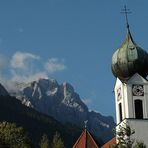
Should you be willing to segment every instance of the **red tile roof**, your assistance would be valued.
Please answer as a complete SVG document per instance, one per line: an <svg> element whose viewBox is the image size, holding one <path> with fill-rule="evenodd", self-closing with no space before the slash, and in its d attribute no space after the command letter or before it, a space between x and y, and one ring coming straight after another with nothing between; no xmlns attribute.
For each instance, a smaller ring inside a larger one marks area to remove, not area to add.
<svg viewBox="0 0 148 148"><path fill-rule="evenodd" d="M85 129L80 136L74 145L73 148L98 148L98 147L94 140L89 132Z"/></svg>
<svg viewBox="0 0 148 148"><path fill-rule="evenodd" d="M116 144L116 137L115 137L109 141L102 146L101 148L112 148L110 147L114 144Z"/></svg>

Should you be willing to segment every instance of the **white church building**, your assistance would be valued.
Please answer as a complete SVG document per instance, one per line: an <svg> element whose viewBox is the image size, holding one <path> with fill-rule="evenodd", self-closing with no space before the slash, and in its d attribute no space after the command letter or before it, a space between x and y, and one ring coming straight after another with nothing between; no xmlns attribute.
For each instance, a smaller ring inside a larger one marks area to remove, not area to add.
<svg viewBox="0 0 148 148"><path fill-rule="evenodd" d="M116 50L112 57L112 71L115 77L116 77L116 81L114 89L115 94L116 114L116 122L117 126L116 128L118 131L119 125L123 125L123 123L128 123L131 128L136 132L132 135L135 140L142 141L148 146L148 81L146 78L148 74L148 53L140 47L135 43L130 32L129 26L127 20L127 32L125 40L119 49Z"/></svg>
<svg viewBox="0 0 148 148"><path fill-rule="evenodd" d="M120 130L120 127L124 126L128 124L130 128L134 130L132 137L136 141L143 142L147 147L148 145L148 82L147 78L148 74L148 53L136 44L132 37L129 27L128 21L127 18L127 12L126 6L124 12L126 14L127 32L125 39L120 48L117 49L114 53L112 57L112 64L111 66L113 75L116 77L116 80L114 88L115 95L116 117L116 131ZM118 141L117 134L116 137L115 137L103 145L101 148L109 148L113 145L117 143ZM87 142L86 138L82 138L87 136L81 136L81 137L81 141L76 142L77 148L82 148L82 144ZM92 146L89 142L89 146L84 146L87 147L94 148L94 146ZM85 135L87 134L82 134ZM95 145L97 148L96 144Z"/></svg>
<svg viewBox="0 0 148 148"><path fill-rule="evenodd" d="M147 147L148 145L148 82L147 78L148 72L148 53L140 47L135 43L130 32L129 26L127 21L127 33L124 41L120 48L117 49L114 53L112 57L112 64L111 66L113 75L116 77L116 80L114 88L115 95L116 117L116 131L120 130L120 127L127 125L131 126L129 127L134 130L134 133L130 136L136 141L143 142ZM91 148L98 147L97 145L93 146L90 142L88 143L88 141L94 141L92 140L87 140L86 136L80 136L80 138L73 147L81 148L83 147L89 147ZM115 137L103 145L101 148L109 148L111 147L118 142L118 135L115 136L117 137ZM86 143L89 144L89 146L86 145ZM125 14L126 12L126 7L125 9ZM85 135L87 134L83 134L81 135ZM127 15L126 18L127 19Z"/></svg>

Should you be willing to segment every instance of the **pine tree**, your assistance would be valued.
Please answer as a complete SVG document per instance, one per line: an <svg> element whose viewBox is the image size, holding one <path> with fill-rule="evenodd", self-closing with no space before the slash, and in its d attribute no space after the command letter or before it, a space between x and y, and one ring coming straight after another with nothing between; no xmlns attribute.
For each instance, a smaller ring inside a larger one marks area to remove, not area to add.
<svg viewBox="0 0 148 148"><path fill-rule="evenodd" d="M40 148L49 148L49 142L48 138L46 134L45 133L42 137L39 145L40 145Z"/></svg>
<svg viewBox="0 0 148 148"><path fill-rule="evenodd" d="M51 143L51 148L64 148L64 143L60 136L61 135L57 132L56 132L53 138L52 145Z"/></svg>
<svg viewBox="0 0 148 148"><path fill-rule="evenodd" d="M16 124L7 122L1 122L0 125L0 141L1 147L5 147L5 148L9 147L14 148L31 148L32 146L30 141L28 137L25 135L22 127L17 127Z"/></svg>

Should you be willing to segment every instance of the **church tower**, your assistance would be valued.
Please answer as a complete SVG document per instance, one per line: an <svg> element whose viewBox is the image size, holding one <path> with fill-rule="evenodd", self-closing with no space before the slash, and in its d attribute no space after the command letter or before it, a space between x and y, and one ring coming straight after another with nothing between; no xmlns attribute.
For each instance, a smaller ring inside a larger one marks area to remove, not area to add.
<svg viewBox="0 0 148 148"><path fill-rule="evenodd" d="M132 129L136 130L135 131L134 135L133 135L136 140L140 140L143 141L147 146L148 144L148 81L146 78L148 74L148 53L136 44L134 41L129 28L128 21L127 22L127 33L124 41L120 48L116 50L112 57L112 66L111 66L113 74L116 78L116 81L114 90L115 94L116 112L116 118L117 128L124 123L128 123ZM126 14L126 20L127 18L127 12Z"/></svg>

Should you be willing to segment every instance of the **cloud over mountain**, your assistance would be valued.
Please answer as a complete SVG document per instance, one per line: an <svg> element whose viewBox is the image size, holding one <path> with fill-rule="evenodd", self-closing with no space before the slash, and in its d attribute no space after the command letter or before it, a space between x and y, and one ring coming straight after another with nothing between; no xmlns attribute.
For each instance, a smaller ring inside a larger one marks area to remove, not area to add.
<svg viewBox="0 0 148 148"><path fill-rule="evenodd" d="M52 58L48 59L48 60L45 64L45 66L44 66L46 70L50 73L53 73L57 71L61 71L65 69L66 67L64 64L64 60L61 60L57 58Z"/></svg>
<svg viewBox="0 0 148 148"><path fill-rule="evenodd" d="M29 65L28 61L33 60L38 60L41 58L38 56L30 53L24 52L18 52L20 51L17 52L13 55L11 60L10 63L12 68L16 68L25 69L27 66L28 63Z"/></svg>
<svg viewBox="0 0 148 148"><path fill-rule="evenodd" d="M4 72L3 73L7 73L7 78L4 77L3 79L8 79L12 81L23 82L27 82L35 80L42 78L46 78L50 77L50 74L54 74L54 73L62 71L66 69L66 65L64 64L64 60L62 59L50 57L48 59L44 59L40 56L32 53L18 51L12 55L9 61L6 62L9 63L7 70ZM2 72L4 65L5 67L6 59L1 56L0 57L0 68ZM2 74L4 75L6 74Z"/></svg>

